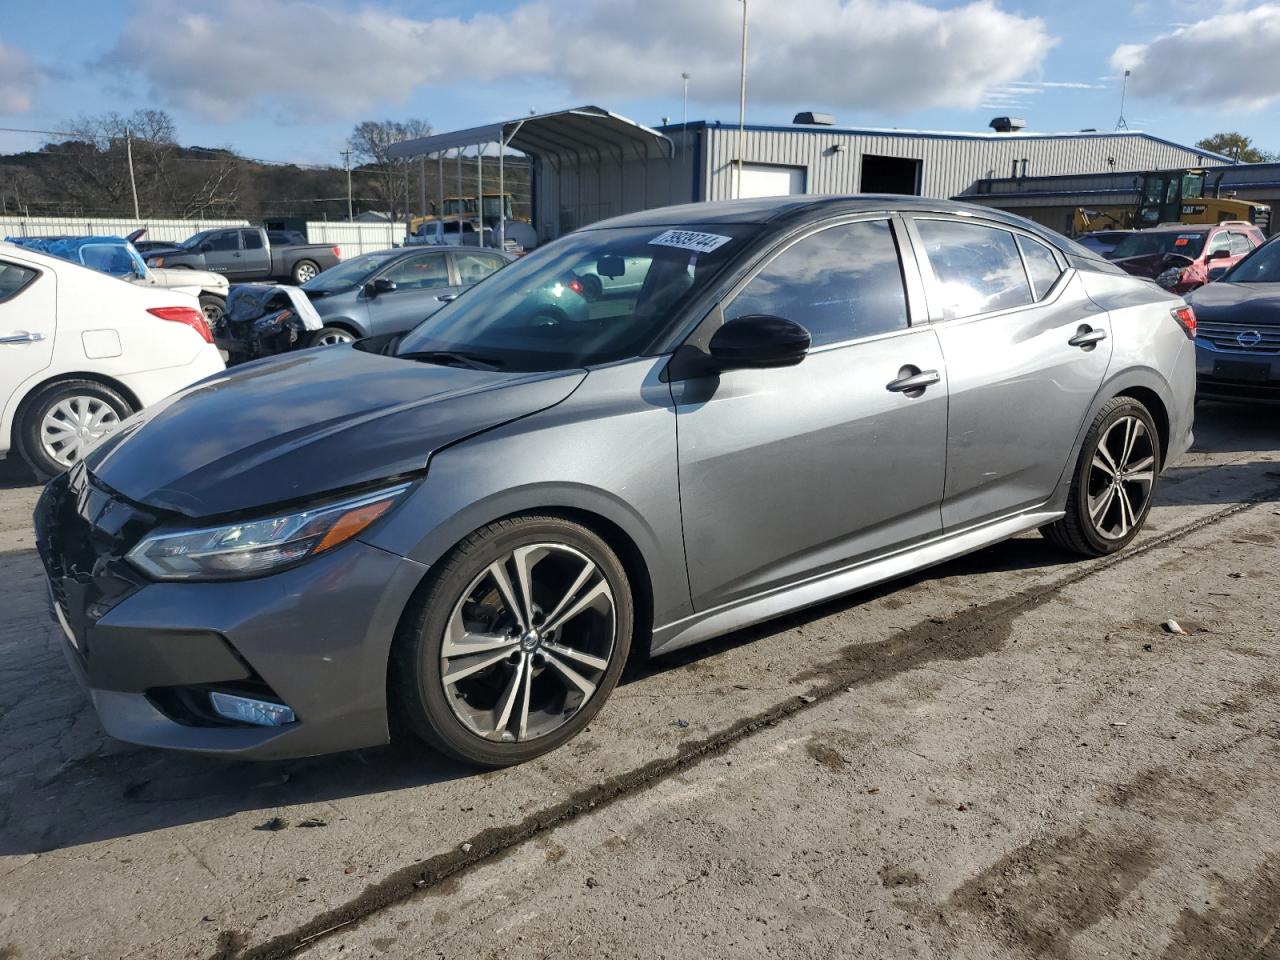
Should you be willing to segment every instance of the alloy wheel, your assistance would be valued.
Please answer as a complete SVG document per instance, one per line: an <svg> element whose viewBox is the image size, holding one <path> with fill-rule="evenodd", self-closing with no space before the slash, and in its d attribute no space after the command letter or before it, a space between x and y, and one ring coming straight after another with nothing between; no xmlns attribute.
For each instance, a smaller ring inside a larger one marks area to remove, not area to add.
<svg viewBox="0 0 1280 960"><path fill-rule="evenodd" d="M206 321L212 330L222 322L225 312L221 304L210 302L201 303L201 308Z"/></svg>
<svg viewBox="0 0 1280 960"><path fill-rule="evenodd" d="M41 421L40 432L41 445L48 456L63 467L69 467L80 460L92 444L118 426L121 420L116 410L102 399L90 396L71 396L61 400L47 411Z"/></svg>
<svg viewBox="0 0 1280 960"><path fill-rule="evenodd" d="M312 279L318 275L318 270L314 267L307 263L298 265L295 269L295 278L299 284L303 283Z"/></svg>
<svg viewBox="0 0 1280 960"><path fill-rule="evenodd" d="M355 337L349 333L335 330L326 333L316 341L318 345L335 345L354 342Z"/></svg>
<svg viewBox="0 0 1280 960"><path fill-rule="evenodd" d="M597 564L580 551L561 543L541 542L517 547L476 576L453 608L441 648L441 684L454 715L475 735L497 742L523 742L553 733L571 720L595 694L608 669L614 651L617 626L613 589Z"/></svg>
<svg viewBox="0 0 1280 960"><path fill-rule="evenodd" d="M1155 448L1152 437L1144 423L1136 416L1123 416L1110 425L1100 438L1089 468L1087 500L1090 521L1098 535L1110 541L1125 538L1143 516L1148 506L1156 475Z"/></svg>

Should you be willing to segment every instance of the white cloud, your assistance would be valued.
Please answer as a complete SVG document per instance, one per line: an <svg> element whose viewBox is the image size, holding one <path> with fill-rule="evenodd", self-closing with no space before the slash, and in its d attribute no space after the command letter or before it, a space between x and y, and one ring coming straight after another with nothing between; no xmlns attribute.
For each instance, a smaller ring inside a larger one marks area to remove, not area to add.
<svg viewBox="0 0 1280 960"><path fill-rule="evenodd" d="M45 80L45 75L25 52L11 45L0 42L0 114L13 115L25 113L31 108L35 90Z"/></svg>
<svg viewBox="0 0 1280 960"><path fill-rule="evenodd" d="M1252 9L1221 13L1160 36L1148 43L1120 45L1113 53L1109 62L1115 71L1132 70L1128 89L1132 95L1170 100L1186 106L1206 106L1229 110L1256 109L1280 101L1280 89L1274 82L1275 65L1280 55L1280 4L1265 3Z"/></svg>
<svg viewBox="0 0 1280 960"><path fill-rule="evenodd" d="M479 81L538 81L563 88L567 102L612 102L642 99L677 88L680 71L691 72L694 98L703 103L735 103L741 6L735 3L673 0L528 0L506 14L415 19L370 6L341 11L328 0L228 0L204 13L178 12L169 0L141 0L103 64L144 78L156 98L216 121L228 121L252 112L283 107L301 119L351 119L383 102L402 102L413 89ZM748 101L800 108L853 106L887 112L935 106L975 106L993 88L1036 70L1054 42L1040 19L1006 13L990 0L941 9L916 0L791 0L751 6Z"/></svg>

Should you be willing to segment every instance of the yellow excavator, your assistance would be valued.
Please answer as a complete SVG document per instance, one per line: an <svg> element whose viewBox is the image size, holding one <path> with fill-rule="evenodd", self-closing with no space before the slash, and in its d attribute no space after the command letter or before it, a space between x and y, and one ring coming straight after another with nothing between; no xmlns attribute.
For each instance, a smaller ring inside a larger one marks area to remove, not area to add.
<svg viewBox="0 0 1280 960"><path fill-rule="evenodd" d="M1269 232L1270 206L1220 195L1220 184L1224 171L1209 171L1201 169L1181 169L1143 173L1139 204L1135 207L1129 205L1094 208L1076 208L1073 218L1073 231L1076 236L1100 230L1141 229L1167 223L1214 224L1226 221L1244 221L1259 226L1265 234ZM1206 195L1206 179L1215 172L1217 176L1210 194Z"/></svg>

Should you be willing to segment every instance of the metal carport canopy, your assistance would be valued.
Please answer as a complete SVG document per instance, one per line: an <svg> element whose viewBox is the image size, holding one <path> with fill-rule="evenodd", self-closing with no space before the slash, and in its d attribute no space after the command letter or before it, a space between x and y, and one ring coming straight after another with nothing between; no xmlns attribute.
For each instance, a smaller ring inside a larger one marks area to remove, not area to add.
<svg viewBox="0 0 1280 960"><path fill-rule="evenodd" d="M401 142L388 147L390 159L408 159L433 155L442 158L444 153L456 149L460 151L493 143L499 143L499 192L503 192L503 152L508 146L534 157L547 160L558 170L568 160L579 170L585 161L599 166L608 158L623 166L630 156L644 161L653 157L671 159L674 154L673 141L655 130L598 107L587 106L515 119ZM483 182L477 187L481 230L483 226ZM504 214L500 226L500 242L505 240L505 204L499 202Z"/></svg>

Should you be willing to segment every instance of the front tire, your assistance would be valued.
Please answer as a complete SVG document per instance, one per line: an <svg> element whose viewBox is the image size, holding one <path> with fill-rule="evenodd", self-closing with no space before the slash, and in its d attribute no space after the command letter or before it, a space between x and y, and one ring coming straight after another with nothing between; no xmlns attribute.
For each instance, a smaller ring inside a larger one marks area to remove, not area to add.
<svg viewBox="0 0 1280 960"><path fill-rule="evenodd" d="M318 264L310 260L302 260L294 265L292 272L292 278L295 285L301 285L319 274L321 270Z"/></svg>
<svg viewBox="0 0 1280 960"><path fill-rule="evenodd" d="M200 294L199 301L202 312L211 330L217 330L225 315L226 302L224 298L211 294Z"/></svg>
<svg viewBox="0 0 1280 960"><path fill-rule="evenodd" d="M81 459L94 442L116 429L133 411L128 401L115 390L95 381L81 380L66 380L45 387L25 404L17 425L19 448L23 457L41 478L52 477L68 469Z"/></svg>
<svg viewBox="0 0 1280 960"><path fill-rule="evenodd" d="M347 329L336 326L326 326L312 334L308 346L330 346L353 342L358 338Z"/></svg>
<svg viewBox="0 0 1280 960"><path fill-rule="evenodd" d="M591 722L616 684L630 650L634 620L632 593L624 568L611 548L593 530L556 516L522 516L493 523L475 532L442 561L435 576L408 608L393 648L389 688L394 704L413 733L445 754L475 766L495 768L521 763L558 748Z"/></svg>
<svg viewBox="0 0 1280 960"><path fill-rule="evenodd" d="M1099 410L1085 438L1069 491L1065 517L1041 529L1045 538L1062 549L1089 557L1105 556L1121 550L1137 536L1149 514L1158 480L1162 455L1159 432L1149 411L1140 401L1123 396L1111 399Z"/></svg>

